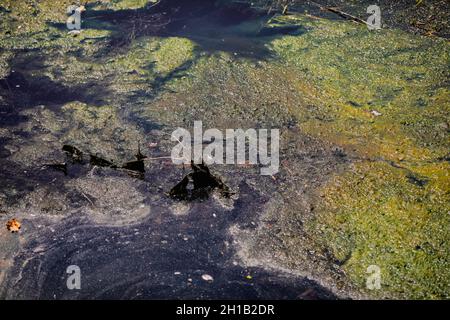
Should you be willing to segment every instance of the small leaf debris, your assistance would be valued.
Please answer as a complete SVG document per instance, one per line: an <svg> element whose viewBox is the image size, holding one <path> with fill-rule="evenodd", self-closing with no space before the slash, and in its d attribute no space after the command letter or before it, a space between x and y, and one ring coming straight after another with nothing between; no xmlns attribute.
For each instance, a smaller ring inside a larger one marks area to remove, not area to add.
<svg viewBox="0 0 450 320"><path fill-rule="evenodd" d="M13 233L17 232L19 231L21 227L21 223L17 220L14 218L10 220L6 223L7 230Z"/></svg>

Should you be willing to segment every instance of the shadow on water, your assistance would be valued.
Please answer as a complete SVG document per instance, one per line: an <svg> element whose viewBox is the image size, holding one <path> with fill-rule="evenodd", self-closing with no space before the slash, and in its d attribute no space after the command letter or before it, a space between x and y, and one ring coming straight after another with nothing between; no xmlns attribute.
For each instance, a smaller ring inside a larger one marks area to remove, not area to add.
<svg viewBox="0 0 450 320"><path fill-rule="evenodd" d="M84 216L67 217L50 232L46 223L43 231L34 227L35 236L16 257L0 294L1 298L67 298L180 298L291 299L306 298L335 299L335 295L315 282L308 279L255 268L246 268L233 261L236 255L229 229L235 223L241 228L254 228L249 222L261 212L267 200L244 183L239 186L240 196L231 212L212 204L213 199L191 203L188 215L176 216L168 208L175 203L152 188L158 185L167 185L168 172L153 175L144 193L150 195L146 201L152 211L146 220L136 225L115 227L93 224ZM176 36L190 39L197 44L197 55L176 70L157 80L152 88L154 97L167 81L179 76L199 57L199 53L229 52L238 58L255 59L269 59L272 53L265 45L275 37L285 34L301 34L305 31L299 27L288 26L271 29L264 26L271 17L245 6L227 7L215 6L213 1L175 1L169 0L156 7L131 10L88 10L83 17L88 27L112 30L112 35L105 40L109 43L91 58L101 63L107 57L127 50L133 40L145 36L171 37ZM106 96L117 94L109 90L108 83L89 83L81 85L65 86L44 75L32 71L45 70L45 58L37 53L30 55L16 55L11 64L11 73L0 81L1 94L6 97L8 112L0 118L0 125L6 126L28 121L19 111L42 104L58 107L70 101L78 101L97 106L103 105ZM48 170L25 176L19 174L10 182L15 184L19 178L29 182L25 185L30 189L38 182L45 184L57 180L56 187L65 192L64 181L71 178L71 173ZM68 291L65 286L66 266L79 265L82 271L83 282L81 291ZM90 205L78 193L74 193L70 202L74 207L85 208ZM193 184L207 180L207 187L221 185L216 181L211 182L209 172L206 178L189 176ZM139 98L141 92L137 91L125 96L129 103ZM202 274L212 274L214 282L202 280ZM123 169L136 169L134 161L124 164ZM89 169L86 164L81 172L84 176ZM54 25L64 30L66 25ZM1 167L11 164L5 160ZM197 175L206 173L197 169ZM40 221L27 221L31 225Z"/></svg>
<svg viewBox="0 0 450 320"><path fill-rule="evenodd" d="M19 113L26 109L41 105L51 106L59 106L72 101L78 101L87 103L97 106L104 104L104 98L111 94L109 90L104 86L94 82L90 83L67 86L52 80L49 76L43 74L46 68L44 57L38 53L18 53L14 59L10 62L10 72L8 76L0 80L0 93L5 99L6 104L2 106L2 115L0 118L0 126L15 125L28 119Z"/></svg>
<svg viewBox="0 0 450 320"><path fill-rule="evenodd" d="M150 85L152 92L133 91L121 100L132 103L138 101L140 96L156 97L167 82L183 75L202 53L229 52L238 58L255 59L267 59L271 57L271 53L266 44L275 37L285 34L302 34L305 30L298 26L265 27L266 22L271 18L265 12L257 11L246 5L236 5L232 6L216 5L214 1L181 1L167 0L156 6L134 9L112 10L89 10L89 6L95 6L99 3L88 5L88 9L83 16L84 28L107 29L112 31L111 35L96 41L107 41L91 58L77 52L67 53L77 55L77 59L87 59L101 64L106 58L128 50L132 40L147 36L170 37L176 36L191 39L197 46L194 57L166 75L156 77ZM10 61L11 73L5 78L0 80L0 94L7 98L2 107L2 115L0 125L7 126L26 121L26 117L19 115L21 110L39 105L60 106L73 100L97 106L104 104L105 98L114 94L109 89L108 81L92 82L67 86L54 81L46 73L45 56L40 52L20 52ZM54 27L66 31L66 25L50 23ZM150 63L147 69L153 69L154 65Z"/></svg>
<svg viewBox="0 0 450 320"><path fill-rule="evenodd" d="M263 299L336 299L335 295L312 280L254 267L246 268L234 263L235 250L229 245L233 240L227 231L231 224L236 223L243 228L249 228L248 223L267 200L252 191L244 182L240 187L244 200L236 203L236 209L227 213L212 205L211 201L194 203L188 216L175 216L168 212L166 202L152 201L152 214L139 225L113 227L91 224L86 218L75 216L66 219L51 232L46 227L33 237L21 254L16 258L8 276L9 281L0 292L0 298L59 299ZM81 290L66 290L66 268L70 265L80 266L82 278ZM213 282L201 278L205 274L213 276ZM249 200L254 205L248 206Z"/></svg>
<svg viewBox="0 0 450 320"><path fill-rule="evenodd" d="M79 60L87 59L94 63L102 63L110 57L126 53L133 41L142 37L153 36L164 38L169 37L180 37L189 39L194 42L196 46L193 58L185 62L180 66L167 74L157 76L151 81L146 89L137 89L121 95L120 100L125 104L137 105L141 102L145 103L157 96L161 91L166 89L166 84L170 81L184 76L186 71L204 54L213 54L217 52L226 52L232 55L237 59L263 60L272 58L272 53L266 45L275 38L287 34L299 35L306 31L303 27L295 25L268 27L267 23L273 16L244 4L226 5L220 5L213 1L196 0L192 1L178 0L166 0L155 6L149 4L143 8L114 10L99 8L100 3L86 4L87 10L83 14L83 27L88 29L107 30L111 32L108 36L92 40L100 45L98 51L89 57L80 52L76 53ZM97 96L82 96L92 104L92 99L101 98L101 93L108 84L104 82L103 87L93 85L90 90L98 90ZM53 27L66 31L66 24L52 24ZM156 66L150 62L147 67L149 71L153 71ZM140 122L139 116L132 116L134 122ZM144 123L143 128L155 127ZM72 94L65 94L67 98Z"/></svg>
<svg viewBox="0 0 450 320"><path fill-rule="evenodd" d="M287 34L300 34L306 31L298 26L287 26L266 28L265 25L273 16L264 11L255 10L248 5L241 4L229 5L218 5L213 1L182 1L167 0L156 6L148 6L143 8L118 10L106 9L89 10L95 8L98 4L87 5L88 9L83 15L83 24L85 28L104 29L112 31L108 45L98 53L99 56L124 49L135 39L146 36L173 37L182 37L190 39L198 46L200 51L210 53L221 51L231 53L240 57L252 59L263 59L271 57L271 52L266 46L267 41L274 37ZM55 27L62 29L66 28L65 24L51 24Z"/></svg>

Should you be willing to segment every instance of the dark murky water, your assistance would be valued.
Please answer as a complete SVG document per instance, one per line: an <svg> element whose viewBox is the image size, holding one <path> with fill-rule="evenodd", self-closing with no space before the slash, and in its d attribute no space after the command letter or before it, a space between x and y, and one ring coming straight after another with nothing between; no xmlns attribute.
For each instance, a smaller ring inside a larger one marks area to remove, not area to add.
<svg viewBox="0 0 450 320"><path fill-rule="evenodd" d="M242 182L239 186L239 196L232 210L225 210L212 199L190 202L189 214L177 216L168 208L172 203L164 194L153 187L143 191L158 197L146 201L152 212L139 224L121 226L108 226L92 223L81 209L76 215L68 216L54 226L43 218L24 220L24 232L29 232L28 240L15 258L1 291L0 298L63 299L81 298L86 299L204 298L263 299L334 299L335 295L312 280L283 273L256 268L244 268L236 261L232 238L228 233L229 226L237 224L242 228L255 228L252 224L267 199ZM261 27L268 18L252 10L234 11L197 11L190 7L191 13L181 19L175 14L174 19L159 35L187 37L196 42L204 52L224 51L231 52L243 57L259 59L271 55L265 46L265 38L280 34L301 34L301 28L284 27L274 30ZM0 120L1 127L8 127L29 120L18 112L42 104L56 109L67 102L78 101L100 106L111 93L102 84L89 83L81 87L67 87L55 82L45 75L31 76L32 71L38 71L44 67L38 56L24 53L12 61L13 72L0 83L1 88L10 102ZM37 184L48 184L52 180L52 188L64 190L64 181L87 174L88 169L84 168L64 176L61 172L37 170L24 175L22 168L7 160L1 160L2 180L25 192ZM147 12L138 10L123 10L119 12L99 11L85 17L112 22L118 29L126 30L130 20L146 17ZM66 286L66 267L77 264L81 269L81 290L68 290ZM128 35L118 34L111 42L111 48L126 45ZM74 196L74 204L90 206L79 194ZM209 282L201 279L203 274L211 275L215 281ZM148 35L155 31L141 28L142 35ZM147 175L146 184L154 184L154 180ZM180 175L171 168L169 175Z"/></svg>
<svg viewBox="0 0 450 320"><path fill-rule="evenodd" d="M16 257L1 291L0 297L7 299L166 299L336 299L335 295L315 282L307 279L276 271L242 267L236 259L233 239L227 230L234 224L241 229L256 228L254 222L268 198L256 192L243 181L238 186L239 196L234 203L234 208L225 210L214 198L188 202L188 211L181 215L175 215L170 206L184 203L171 200L163 194L163 190L155 191L155 184L168 178L162 174L155 176L155 170L146 174L145 180L153 182L145 184L143 192L158 196L145 201L150 208L150 214L137 224L114 226L100 225L95 223L81 212L65 218L56 225L45 218L36 218L22 221L25 227L21 230L29 239ZM66 268L71 265L78 265L81 270L81 290L68 290L66 284L67 279ZM73 175L84 175L88 171L77 169L67 176L57 173L60 180L75 178ZM98 174L113 175L115 170L108 168ZM201 278L206 274L214 277L212 283ZM83 200L81 196L72 200L79 205ZM169 172L169 176L174 174L180 176L178 172Z"/></svg>
<svg viewBox="0 0 450 320"><path fill-rule="evenodd" d="M186 217L175 217L163 207L154 206L150 217L138 225L122 227L109 227L94 225L82 217L69 217L53 230L47 227L35 234L34 238L16 258L6 286L1 294L3 298L59 299L86 299L146 299L150 298L199 299L216 299L220 298L237 299L333 299L334 295L313 281L278 272L272 272L257 268L246 268L233 264L234 256L231 237L227 233L227 228L237 220L245 220L250 215L255 215L254 205L260 200L244 194L241 201L233 211L228 212L215 208L209 202L195 203ZM66 286L66 268L70 265L78 265L81 270L81 290L68 290ZM215 279L211 282L201 279L204 274L210 275ZM253 203L252 208L245 208L247 203Z"/></svg>

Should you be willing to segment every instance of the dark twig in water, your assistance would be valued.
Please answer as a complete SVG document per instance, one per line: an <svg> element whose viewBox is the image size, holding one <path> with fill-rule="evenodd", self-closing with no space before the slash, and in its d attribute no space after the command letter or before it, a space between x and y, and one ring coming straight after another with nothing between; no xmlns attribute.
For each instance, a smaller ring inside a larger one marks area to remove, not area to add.
<svg viewBox="0 0 450 320"><path fill-rule="evenodd" d="M84 199L85 198L89 201L92 206L94 206L94 204L92 200L83 192L80 193L83 195Z"/></svg>
<svg viewBox="0 0 450 320"><path fill-rule="evenodd" d="M368 25L367 24L367 22L357 17L342 11L338 9L337 8L324 6L316 2L307 0L309 1L308 2L315 6L319 7L320 9L324 11L328 11L336 14L345 19L352 20L352 21L364 24Z"/></svg>
<svg viewBox="0 0 450 320"><path fill-rule="evenodd" d="M252 7L262 10L267 10L267 14L269 15L273 12L279 12L283 15L288 15L289 7L298 1L294 0L290 1L283 1L277 0L279 1L269 1L269 3L264 6L260 7L254 6ZM343 18L359 23L368 24L367 22L360 18L345 12L335 7L330 7L322 5L314 1L307 0L307 2L323 11L328 11L338 15ZM238 2L240 1L235 1Z"/></svg>

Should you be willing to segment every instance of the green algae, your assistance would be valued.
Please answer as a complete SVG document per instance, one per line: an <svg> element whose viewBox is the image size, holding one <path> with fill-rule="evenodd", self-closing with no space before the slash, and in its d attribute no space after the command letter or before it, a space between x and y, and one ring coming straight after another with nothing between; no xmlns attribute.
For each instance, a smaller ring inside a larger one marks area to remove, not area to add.
<svg viewBox="0 0 450 320"><path fill-rule="evenodd" d="M367 268L371 265L378 265L381 270L381 289L371 292L372 296L387 298L392 297L422 299L449 299L448 287L450 255L448 249L448 242L450 238L450 201L448 181L449 177L449 166L445 163L436 165L426 176L430 179L424 187L415 185L409 180L406 172L385 163L357 163L353 170L335 178L321 191L321 201L318 209L320 213L314 222L309 225L310 231L315 234L319 242L329 248L338 261L350 256L342 268L359 287L365 288L367 276Z"/></svg>
<svg viewBox="0 0 450 320"><path fill-rule="evenodd" d="M447 84L450 50L447 42L421 37L417 37L395 30L383 30L379 32L372 32L353 24L323 20L295 19L298 23L302 23L311 30L302 36L288 36L272 41L272 47L289 66L297 69L307 81L313 83L320 90L319 109L324 109L336 121L325 123L310 116L307 110L299 109L298 120L308 119L301 124L305 130L341 144L357 149L361 153L393 160L403 159L420 160L435 158L445 155L449 146L444 125L449 122L449 92ZM374 110L381 113L382 117L376 117L369 113ZM419 148L426 140L430 146L423 150ZM443 125L432 125L437 118ZM398 146L399 141L403 142L403 146ZM369 139L371 144L367 146Z"/></svg>
<svg viewBox="0 0 450 320"><path fill-rule="evenodd" d="M187 62L193 59L194 55L194 46L193 42L187 39L174 37L170 37L161 41L158 48L154 53L154 57L156 65L155 70L163 75L166 75L180 67Z"/></svg>
<svg viewBox="0 0 450 320"><path fill-rule="evenodd" d="M272 20L272 25L291 23L300 24L308 30L304 35L275 37L269 46L279 57L272 61L255 63L244 59L236 60L225 53L202 57L187 71L184 77L168 86L175 92L164 93L144 115L178 125L200 119L210 127L229 128L249 125L253 122L270 126L284 126L295 117L302 131L320 139L341 146L358 161L355 167L334 178L319 189L316 207L317 216L311 219L300 217L292 210L277 210L290 221L306 220L306 237L286 227L277 237L282 240L288 256L297 257L296 251L301 244L328 252L341 264L339 270L345 273L356 288L372 297L423 298L448 298L448 280L449 202L448 164L440 159L448 155L449 92L447 82L448 77L449 47L445 41L415 36L396 30L369 31L363 27L350 23L290 16ZM382 271L382 290L372 291L366 289L367 269L371 265L379 265ZM413 180L426 181L424 186L416 185ZM289 206L296 207L295 203L284 200ZM297 265L287 262L292 267Z"/></svg>
<svg viewBox="0 0 450 320"><path fill-rule="evenodd" d="M63 106L64 117L68 122L74 124L61 131L60 141L66 144L75 144L93 154L98 154L110 160L117 161L126 161L130 160L130 155L134 154L138 145L138 142L144 139L141 131L136 127L128 123L120 117L115 107L106 105L104 106L91 106L86 104L74 102Z"/></svg>
<svg viewBox="0 0 450 320"><path fill-rule="evenodd" d="M293 75L287 70L283 70L278 66L272 66L268 63L233 59L228 53L218 53L213 55L205 55L196 60L191 67L180 76L167 84L166 91L152 104L153 108L147 108L142 111L143 117L156 118L175 126L192 124L194 120L202 120L205 126L219 128L248 128L263 124L268 127L277 127L289 124L294 118L288 113L293 102L300 103L300 97L296 95L296 91L285 78Z"/></svg>
<svg viewBox="0 0 450 320"><path fill-rule="evenodd" d="M415 36L396 30L369 31L364 27L351 23L298 16L277 17L270 22L270 26L301 25L306 31L303 35L272 36L268 46L277 56L273 59L258 61L235 57L225 52L197 56L199 49L193 41L183 38L142 37L131 40L128 47L111 52L104 58L89 58L107 48L105 41L121 31L106 23L91 20L77 37L49 25L48 21L65 23L65 9L71 2L62 2L60 12L51 6L52 1L40 1L33 12L26 2L7 1L5 7L14 13L1 23L12 34L0 39L1 47L8 51L1 54L1 78L11 70L6 62L12 58L11 51L19 49L42 49L46 58L42 73L67 86L98 83L92 90L104 87L112 92L103 105L98 106L74 101L63 106L61 116L69 125L54 121L56 115L49 111L42 112L42 124L62 142L74 144L102 156L126 161L135 150L137 141L144 138L140 130L124 120L120 110L126 99L138 90L160 95L156 100L143 96L144 106L128 106L137 110L141 118L162 123L170 127L190 125L194 120L202 120L205 126L218 128L281 127L298 123L301 131L321 140L341 146L357 161L355 166L336 176L318 190L314 220L307 219L306 236L297 234L304 217L298 212L299 200L291 195L298 189L297 181L290 184L272 204L273 216L280 215L288 227L276 236L287 252L285 257L298 257L295 252L305 245L305 251L321 248L328 250L342 265L338 270L345 272L354 285L364 290L367 266L375 264L382 269L382 290L366 292L376 297L425 298L449 298L449 186L447 157L450 144L448 137L450 103L448 85L449 45L446 41ZM143 7L146 1L113 1L114 10ZM160 78L169 79L160 91L155 91ZM303 267L289 261L287 266L298 269ZM295 173L300 164L293 164L289 169ZM427 183L416 185L411 177ZM382 114L376 117L374 110Z"/></svg>
<svg viewBox="0 0 450 320"><path fill-rule="evenodd" d="M29 79L45 77L54 84L67 89L78 101L68 102L58 111L54 113L46 109L36 115L39 125L44 125L44 129L52 135L52 140L58 139L62 143L70 143L81 146L87 150L122 161L128 161L130 155L136 150L138 141L144 140L142 132L126 119L125 113L121 111L130 98L138 91L155 94L160 79L170 78L170 74L194 58L194 44L187 39L173 37L165 38L143 36L129 39L129 43L124 46L110 49L109 42L122 33L128 34L130 30L121 30L122 26L95 19L83 20L81 33L71 35L65 27L66 16L65 8L72 3L60 2L58 7L51 6L51 1L43 1L36 4L39 8L38 24L27 18L29 13L25 5L12 2L2 4L8 11L4 16L8 34L0 37L2 78L6 77L11 71L12 66ZM133 2L132 8L144 6L144 1L114 1L113 5L115 10L125 8ZM37 152L33 146L29 146L30 152L37 154L36 159L48 156L50 148L46 146L45 152ZM88 10L106 9L101 4L95 3L96 7ZM16 23L24 24L18 32ZM35 133L36 139L39 140L39 134Z"/></svg>
<svg viewBox="0 0 450 320"><path fill-rule="evenodd" d="M10 72L9 60L12 58L12 53L8 52L0 52L0 79L2 79L6 77Z"/></svg>
<svg viewBox="0 0 450 320"><path fill-rule="evenodd" d="M272 47L289 67L297 69L304 81L314 84L317 89L317 98L312 107L298 109L297 116L303 131L342 146L360 159L354 169L335 177L321 189L316 218L308 224L308 231L320 245L329 248L339 262L351 256L342 267L352 281L364 291L368 265L378 265L382 271L382 288L378 291L365 291L375 297L449 298L449 260L448 248L450 226L449 163L438 160L447 156L449 148L448 130L450 105L448 85L449 45L446 41L414 36L395 30L372 32L353 24L295 17L284 18L304 25L310 30L303 36L288 36L272 41ZM418 176L425 181L423 186L416 186L410 178Z"/></svg>
<svg viewBox="0 0 450 320"><path fill-rule="evenodd" d="M42 31L46 31L48 27L48 23L66 23L68 17L67 12L68 7L78 2L71 0L62 0L56 1L52 0L26 1L4 0L0 5L3 10L0 10L0 26L1 34L16 35L23 35ZM117 0L109 2L101 2L94 0L87 0L82 2L84 6L89 6L89 10L105 9L110 8L114 10L131 9L137 9L145 7L146 4L156 2L152 0ZM82 13L82 30L85 25L89 26L91 22L84 20Z"/></svg>
<svg viewBox="0 0 450 320"><path fill-rule="evenodd" d="M174 71L185 63L193 59L194 55L194 44L188 39L173 37L163 39L154 37L145 37L138 40L134 41L132 45L126 54L118 56L115 61L116 65L122 67L122 71L129 72L137 71L140 74L154 77L159 76L165 76Z"/></svg>
<svg viewBox="0 0 450 320"><path fill-rule="evenodd" d="M56 1L52 0L26 1L4 0L0 5L4 10L0 11L0 21L2 28L0 28L3 34L18 35L23 35L46 30L48 26L47 23L52 22L66 23L67 17L66 11L69 6L74 4L74 1L70 0L66 0ZM97 1L88 0L83 2L85 5L89 3L94 3Z"/></svg>
<svg viewBox="0 0 450 320"><path fill-rule="evenodd" d="M148 3L152 4L157 2L157 0L112 0L110 6L116 10L127 9L136 9L144 7Z"/></svg>

